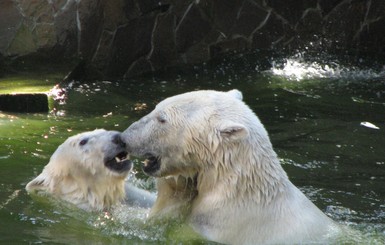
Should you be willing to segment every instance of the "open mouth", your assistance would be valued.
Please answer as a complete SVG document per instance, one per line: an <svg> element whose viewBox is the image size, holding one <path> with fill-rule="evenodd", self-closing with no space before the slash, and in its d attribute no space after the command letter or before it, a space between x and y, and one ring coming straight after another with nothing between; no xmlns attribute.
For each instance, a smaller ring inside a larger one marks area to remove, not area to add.
<svg viewBox="0 0 385 245"><path fill-rule="evenodd" d="M123 152L120 152L114 157L110 159L105 160L105 166L111 170L120 173L129 171L132 167L132 163L129 159L128 154L126 151L121 151Z"/></svg>
<svg viewBox="0 0 385 245"><path fill-rule="evenodd" d="M142 168L145 173L151 175L153 174L160 169L161 159L160 157L157 157L151 154L147 154L145 155L146 159L141 163L143 164Z"/></svg>

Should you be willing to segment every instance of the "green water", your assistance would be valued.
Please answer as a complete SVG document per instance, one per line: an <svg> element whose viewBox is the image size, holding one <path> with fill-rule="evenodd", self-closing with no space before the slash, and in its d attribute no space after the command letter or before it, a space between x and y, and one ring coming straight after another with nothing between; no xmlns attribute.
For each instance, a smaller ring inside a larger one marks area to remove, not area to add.
<svg viewBox="0 0 385 245"><path fill-rule="evenodd" d="M385 240L385 79L383 72L368 68L334 67L329 69L309 63L302 63L294 69L303 73L293 75L288 66L272 68L262 68L252 61L233 60L213 65L205 65L167 73L121 81L97 81L86 84L74 83L68 90L68 97L65 103L55 105L56 111L48 114L21 114L0 112L0 244L97 244L206 243L195 240L184 234L178 224L149 225L144 221L148 211L127 207L118 207L112 214L88 213L46 198L32 199L24 190L25 185L41 171L58 145L71 135L96 128L121 131L152 110L157 103L168 96L197 89L227 90L237 88L243 92L245 102L255 111L269 132L273 143L291 180L321 209L339 223L350 226L360 231L361 235L352 241L358 243L384 244ZM153 179L146 179L137 165L137 175L131 177L141 186L154 192Z"/></svg>

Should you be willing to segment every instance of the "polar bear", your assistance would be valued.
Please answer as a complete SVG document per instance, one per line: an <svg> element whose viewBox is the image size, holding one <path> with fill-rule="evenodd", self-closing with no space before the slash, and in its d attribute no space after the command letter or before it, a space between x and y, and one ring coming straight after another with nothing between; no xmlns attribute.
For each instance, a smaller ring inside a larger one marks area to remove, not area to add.
<svg viewBox="0 0 385 245"><path fill-rule="evenodd" d="M325 242L340 231L339 226L314 205L299 189L292 184L282 167L270 141L268 134L258 118L242 100L242 93L236 89L226 92L204 90L185 93L168 98L160 102L153 111L127 128L121 136L126 144L128 153L144 159L143 171L151 176L157 177L158 196L150 214L152 218L165 216L182 215L194 230L209 240L227 244L253 244L320 243Z"/></svg>
<svg viewBox="0 0 385 245"><path fill-rule="evenodd" d="M142 207L150 207L156 198L148 192L140 189L132 185L125 183L125 179L132 168L132 162L130 161L125 148L125 144L121 139L120 133L116 131L107 131L103 129L97 129L95 130L78 134L68 138L65 142L60 145L51 157L49 162L44 168L41 174L35 178L26 185L26 190L30 193L45 193L74 204L80 208L90 211L94 211L107 210L116 204L124 200L133 205L136 204Z"/></svg>

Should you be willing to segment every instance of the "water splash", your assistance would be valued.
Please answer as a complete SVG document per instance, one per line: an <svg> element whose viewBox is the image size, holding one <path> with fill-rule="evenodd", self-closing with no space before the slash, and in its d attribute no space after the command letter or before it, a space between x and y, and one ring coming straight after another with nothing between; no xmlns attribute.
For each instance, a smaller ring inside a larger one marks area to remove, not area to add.
<svg viewBox="0 0 385 245"><path fill-rule="evenodd" d="M292 81L299 81L311 79L320 79L324 78L331 79L352 79L352 80L385 78L385 66L379 71L371 68L365 69L359 68L353 65L345 66L329 58L325 57L314 59L308 59L304 53L299 53L291 57L286 58L281 61L272 61L272 67L269 72L275 75L280 76Z"/></svg>

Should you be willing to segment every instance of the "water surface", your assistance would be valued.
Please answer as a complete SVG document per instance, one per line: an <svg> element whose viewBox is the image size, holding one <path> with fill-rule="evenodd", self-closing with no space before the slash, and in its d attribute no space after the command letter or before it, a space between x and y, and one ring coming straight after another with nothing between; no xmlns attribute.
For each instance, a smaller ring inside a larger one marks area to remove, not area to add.
<svg viewBox="0 0 385 245"><path fill-rule="evenodd" d="M267 128L274 146L289 177L317 206L338 222L359 230L361 235L352 239L357 243L385 244L385 72L378 67L345 65L326 59L306 62L301 55L270 61L271 66L260 65L256 57L245 59L240 55L232 59L213 64L205 64L187 69L174 70L170 72L121 81L93 81L86 84L75 82L70 84L65 103L56 103L55 110L48 114L21 114L0 112L0 243L115 244L174 242L206 243L183 234L178 224L149 225L144 221L148 211L129 207L119 207L110 214L102 213L89 213L47 198L31 198L24 190L25 185L35 176L39 174L58 145L73 134L98 128L121 131L152 110L157 103L168 96L197 89L229 90L235 88L243 92L245 102L253 109ZM131 176L131 181L154 192L154 182L142 174L137 164L136 173Z"/></svg>

